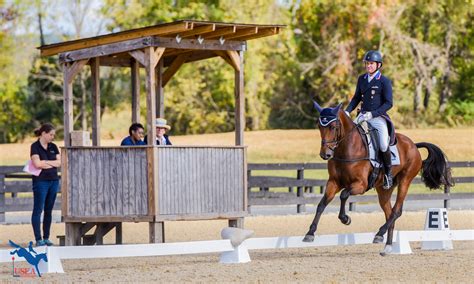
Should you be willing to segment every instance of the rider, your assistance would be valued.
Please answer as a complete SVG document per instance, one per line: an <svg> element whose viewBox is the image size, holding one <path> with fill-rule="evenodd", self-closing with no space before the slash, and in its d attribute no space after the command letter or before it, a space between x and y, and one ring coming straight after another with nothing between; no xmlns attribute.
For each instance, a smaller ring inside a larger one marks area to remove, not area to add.
<svg viewBox="0 0 474 284"><path fill-rule="evenodd" d="M365 54L363 59L367 73L359 76L355 93L350 103L346 109L348 115L361 102L361 109L356 120L358 124L363 121L367 121L372 127L376 128L378 132L380 149L382 153L382 157L385 173L383 183L384 189L390 189L393 184L393 180L391 170L391 155L389 147L389 141L390 139L386 122L390 120L386 112L392 107L392 88L390 80L386 77L382 75L380 69L382 66L383 61L381 53L378 51L370 50Z"/></svg>

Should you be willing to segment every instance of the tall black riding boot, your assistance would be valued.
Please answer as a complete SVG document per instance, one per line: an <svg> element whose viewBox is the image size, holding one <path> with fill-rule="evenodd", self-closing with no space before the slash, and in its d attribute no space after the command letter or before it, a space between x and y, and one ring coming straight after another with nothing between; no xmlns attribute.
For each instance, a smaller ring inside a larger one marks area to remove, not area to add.
<svg viewBox="0 0 474 284"><path fill-rule="evenodd" d="M391 152L389 148L387 151L382 153L382 157L384 166L384 173L383 184L383 188L387 190L391 188L393 185L393 179L391 169Z"/></svg>

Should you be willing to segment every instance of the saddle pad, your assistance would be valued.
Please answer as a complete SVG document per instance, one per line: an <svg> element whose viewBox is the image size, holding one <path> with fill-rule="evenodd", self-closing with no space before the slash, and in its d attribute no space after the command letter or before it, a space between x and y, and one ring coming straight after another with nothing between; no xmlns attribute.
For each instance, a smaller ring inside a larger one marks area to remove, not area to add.
<svg viewBox="0 0 474 284"><path fill-rule="evenodd" d="M370 136L370 132L365 132L367 133L366 135L368 143L369 149L369 155L370 161L373 167L375 168L379 168L383 166L380 160L379 159L375 149L374 150L374 145L371 140L372 140L372 137ZM399 154L397 146L397 144L389 146L389 148L391 152L391 158L392 166L396 165L400 165L400 161Z"/></svg>
<svg viewBox="0 0 474 284"><path fill-rule="evenodd" d="M400 165L400 159L398 150L397 145L396 143L395 145L393 145L389 146L391 153L391 159L392 165Z"/></svg>

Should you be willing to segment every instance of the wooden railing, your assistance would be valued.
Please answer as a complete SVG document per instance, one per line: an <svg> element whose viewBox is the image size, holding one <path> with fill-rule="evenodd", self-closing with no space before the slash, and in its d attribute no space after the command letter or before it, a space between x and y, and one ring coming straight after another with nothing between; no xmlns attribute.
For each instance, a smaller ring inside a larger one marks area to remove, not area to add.
<svg viewBox="0 0 474 284"><path fill-rule="evenodd" d="M275 206L276 205L296 205L297 213L305 212L305 204L318 204L323 195L327 179L311 179L305 178L305 170L322 170L327 169L326 163L288 163L274 164L248 164L248 180L249 212L252 206L261 205ZM444 194L409 194L405 200L443 200L445 209L450 207L450 200L457 199L470 199L474 198L474 193L451 193L449 187L445 187ZM356 203L361 202L378 202L377 195L359 195L349 197L349 210L354 211ZM296 178L285 177L272 175L254 175L260 171L296 171ZM471 168L471 161L450 162L450 168ZM474 184L474 177L469 176L467 177L454 177L455 184L469 183ZM273 188L283 188L288 188L287 192L277 192L270 190ZM412 184L422 184L421 177L416 177ZM335 204L340 201L336 197L331 203ZM252 188L259 188L258 192L251 191ZM393 194L392 200L396 199L396 194Z"/></svg>
<svg viewBox="0 0 474 284"><path fill-rule="evenodd" d="M326 184L326 180L320 179L311 179L305 178L305 170L322 170L326 169L326 163L292 163L290 164L248 164L248 198L249 196L248 206L265 205L271 206L280 205L296 205L297 213L304 212L306 204L315 204L319 203ZM31 192L32 188L31 180L31 176L22 172L22 166L0 166L0 223L5 222L5 212L31 211L33 207L33 197L18 197L20 193ZM444 194L409 194L406 200L443 200L445 208L449 208L449 201L455 199L474 199L474 193L451 193L449 188L445 188ZM275 171L273 170L296 171L296 178L292 178L279 176L260 176L252 175L260 171ZM350 210L355 210L356 203L361 202L377 202L377 195L362 195L360 196L351 196L349 200L350 204ZM456 184L461 184L465 183L474 184L474 177L468 176L466 177L454 177ZM450 162L451 168L471 168L471 162ZM54 210L61 210L61 196L59 193L54 208ZM271 189L286 187L288 192L275 192ZM418 176L413 183L418 184L423 183ZM251 192L250 188L258 188L259 192ZM335 198L333 203L339 202L339 198Z"/></svg>
<svg viewBox="0 0 474 284"><path fill-rule="evenodd" d="M174 146L169 147L70 147L62 149L62 168L61 196L57 197L54 209L62 209L63 222L107 222L165 220L226 219L236 222L247 214L246 147L192 146ZM31 176L21 172L22 166L0 167L0 223L5 221L5 212L31 211L33 207ZM150 164L157 169L154 183L148 182L153 173ZM155 163L151 163L149 158L156 154ZM30 191L29 195L22 194Z"/></svg>
<svg viewBox="0 0 474 284"><path fill-rule="evenodd" d="M20 198L19 194L27 192L32 193L32 185L31 176L22 172L23 166L0 166L0 223L5 222L5 212L32 211L33 205L33 197L25 197ZM59 193L57 200L54 206L54 210L61 210L61 199Z"/></svg>

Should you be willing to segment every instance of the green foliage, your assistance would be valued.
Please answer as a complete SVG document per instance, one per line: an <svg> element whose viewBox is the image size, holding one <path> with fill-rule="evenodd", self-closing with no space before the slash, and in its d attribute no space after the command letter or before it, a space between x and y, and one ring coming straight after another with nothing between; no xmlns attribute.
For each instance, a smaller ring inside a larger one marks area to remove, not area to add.
<svg viewBox="0 0 474 284"><path fill-rule="evenodd" d="M49 122L56 126L60 131L63 119L63 99L62 95L63 83L62 72L57 62L57 59L52 57L48 57L44 58L36 58L30 72L28 79L28 84L24 87L20 93L26 98L24 105L31 117L31 127L37 127L44 123Z"/></svg>
<svg viewBox="0 0 474 284"><path fill-rule="evenodd" d="M450 125L471 124L473 120L471 115L472 85L467 82L472 81L473 75L469 68L472 64L473 34L472 26L473 16L473 6L464 1L418 1L391 2L379 4L354 0L344 1L309 1L303 0L290 9L295 13L290 29L300 31L293 35L296 51L296 55L285 58L278 76L284 82L275 85L275 96L272 101L271 127L305 127L313 125L312 108L309 97L313 97L323 105L334 105L340 102L347 104L354 91L357 76L364 72L361 59L365 51L371 49L380 49L384 55L384 66L383 73L392 80L394 95L394 107L389 113L400 127L410 127L446 124Z"/></svg>
<svg viewBox="0 0 474 284"><path fill-rule="evenodd" d="M37 57L29 73L28 80L28 84L20 91L16 93L25 99L24 106L31 118L29 122L30 129L40 126L42 123L49 122L56 126L59 135L62 136L63 114L63 73L57 58L55 57ZM113 72L108 68L101 68L102 71L100 83L101 89L101 115L108 110L113 111L121 104L129 94L130 84L126 84L124 80L117 80L117 78L126 76L124 69ZM90 126L92 109L91 98L91 87L90 69L86 66L79 74L73 83L74 106L74 124L76 129L82 129L80 117L81 113L82 96L84 89L86 90L85 97L85 104L88 124ZM83 79L83 86L80 84Z"/></svg>
<svg viewBox="0 0 474 284"><path fill-rule="evenodd" d="M173 134L188 133L199 133L229 131L234 130L234 70L221 59L218 58L184 65L168 84L165 89L165 111L166 117L173 126ZM258 1L147 1L113 1L109 0L103 9L104 16L108 17L111 21L108 28L114 31L127 29L184 19L203 20L214 21L264 23L275 22L274 17L283 14L282 7L272 0ZM272 74L274 67L274 58L281 49L275 48L277 39L265 39L249 42L249 50L245 55L245 85L247 125L248 129L263 129L268 127L267 121L270 110L269 102L272 92L272 84L276 79Z"/></svg>
<svg viewBox="0 0 474 284"><path fill-rule="evenodd" d="M288 24L278 36L249 41L245 59L246 127L251 130L274 128L314 128L316 115L310 98L314 98L324 105L347 104L354 92L357 76L364 72L362 57L367 49L380 49L384 55L384 74L392 80L394 93L394 106L389 113L399 127L444 126L472 125L474 118L473 56L474 36L472 25L474 21L473 5L468 1L432 0L427 2L420 0L379 2L354 0L319 1L307 0L296 1L266 0L149 0L105 0L100 11L110 33L184 19L259 24ZM41 122L51 121L61 129L63 112L62 99L62 71L56 59L35 57L30 63L29 57L19 53L32 48L17 48L23 40L14 30L19 20L27 25L37 22L35 5L19 5L20 1L13 1L11 6L0 0L0 106L0 142L10 142L20 139ZM165 116L173 126L173 134L190 134L233 131L234 127L234 71L221 57L183 65L165 88ZM101 68L101 112L114 111L125 104L129 110L131 101L130 70L126 68ZM81 104L86 102L86 120L90 122L91 117L89 68L85 67L79 77L86 78L81 84L79 79L74 82L74 118L76 127L81 128ZM145 99L142 95L141 114L145 116ZM141 73L143 90L145 73ZM28 73L22 70L30 66ZM55 34L56 39L64 35Z"/></svg>
<svg viewBox="0 0 474 284"><path fill-rule="evenodd" d="M358 75L361 71L360 59L366 49L375 48L378 37L374 35L374 27L368 23L372 3L357 1L301 1L299 7L293 7L295 11L294 20L289 28L290 36L287 48L289 56L282 60L279 74L281 83L274 86L276 96L272 101L271 126L286 128L310 128L314 127L315 114L313 110L311 98L324 105L335 105L341 102L347 102L355 88L355 83ZM292 34L295 30L300 32ZM295 51L291 52L294 47Z"/></svg>
<svg viewBox="0 0 474 284"><path fill-rule="evenodd" d="M16 44L15 39L12 35L14 24L18 16L18 12L14 6L6 6L3 0L0 0L0 73L2 74L0 77L0 143L10 142L14 142L23 137L27 131L26 122L28 119L28 113L22 108L26 97L17 95L18 88L22 85L22 79L20 75L15 72L15 64L20 65L15 60Z"/></svg>

